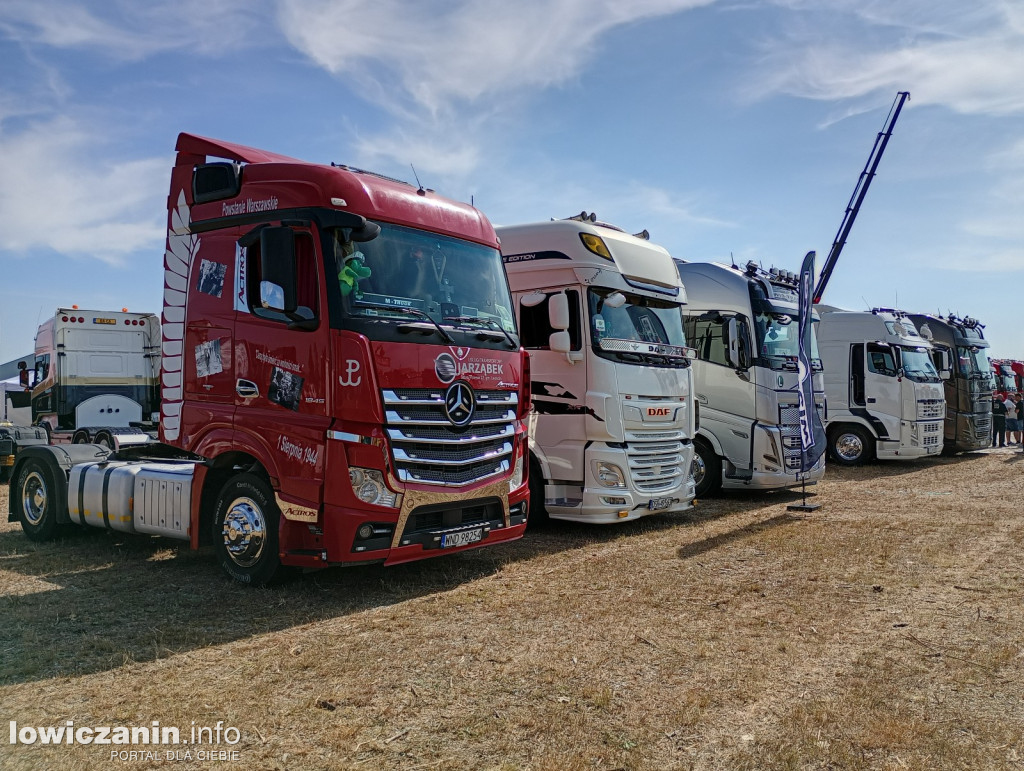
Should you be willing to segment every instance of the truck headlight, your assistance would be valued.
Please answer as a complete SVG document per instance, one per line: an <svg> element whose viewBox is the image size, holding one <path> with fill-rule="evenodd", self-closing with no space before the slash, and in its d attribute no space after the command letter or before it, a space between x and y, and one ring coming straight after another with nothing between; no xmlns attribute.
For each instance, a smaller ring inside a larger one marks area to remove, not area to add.
<svg viewBox="0 0 1024 771"><path fill-rule="evenodd" d="M523 483L523 462L521 454L517 459L511 475L509 479L509 494L521 487Z"/></svg>
<svg viewBox="0 0 1024 771"><path fill-rule="evenodd" d="M365 503L395 508L397 499L397 493L390 491L386 486L381 472L377 470L351 467L349 471L350 482L356 497Z"/></svg>
<svg viewBox="0 0 1024 771"><path fill-rule="evenodd" d="M620 467L615 464L602 461L595 461L594 467L595 475L599 483L605 487L617 489L626 489L625 476Z"/></svg>

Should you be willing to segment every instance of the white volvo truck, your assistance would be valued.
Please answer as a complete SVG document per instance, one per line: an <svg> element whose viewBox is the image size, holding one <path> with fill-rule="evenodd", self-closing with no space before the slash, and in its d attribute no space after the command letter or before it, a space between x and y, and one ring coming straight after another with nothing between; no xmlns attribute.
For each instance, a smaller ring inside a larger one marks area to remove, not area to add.
<svg viewBox="0 0 1024 771"><path fill-rule="evenodd" d="M765 271L752 261L743 267L677 260L677 269L688 291L688 304L683 310L686 337L698 354L693 366L699 419L693 469L698 498L722 488L768 490L816 483L824 474L824 455L807 473L800 472L801 458L798 393L799 385L797 273L774 268ZM823 381L812 327L812 381L815 405L821 415L824 411Z"/></svg>
<svg viewBox="0 0 1024 771"><path fill-rule="evenodd" d="M646 232L634 237L585 213L569 219L497 228L507 276L518 309L522 344L530 353L533 410L530 416L530 458L531 516L596 523L629 521L656 512L679 512L693 507L694 487L690 475L695 417L690 356L679 314L687 295L666 249L648 242Z"/></svg>
<svg viewBox="0 0 1024 771"><path fill-rule="evenodd" d="M946 407L943 380L949 376L948 370L938 371L932 360L933 345L920 336L912 320L902 311L881 308L860 312L819 305L820 320L818 339L825 370L825 390L829 407L826 427L830 457L841 465L857 465L873 459L915 458L940 454L942 450Z"/></svg>

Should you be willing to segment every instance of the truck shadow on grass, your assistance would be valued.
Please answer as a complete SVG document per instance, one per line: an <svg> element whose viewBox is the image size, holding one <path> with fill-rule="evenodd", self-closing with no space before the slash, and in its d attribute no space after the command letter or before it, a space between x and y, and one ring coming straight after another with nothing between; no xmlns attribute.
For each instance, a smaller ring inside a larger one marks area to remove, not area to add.
<svg viewBox="0 0 1024 771"><path fill-rule="evenodd" d="M130 663L154 661L197 649L400 603L451 589L499 573L504 566L577 549L679 529L683 530L725 516L799 499L799 494L778 493L766 496L731 496L729 500L711 501L683 515L656 515L607 527L556 522L529 532L521 541L392 567L331 568L306 574L280 587L258 588L239 585L222 574L210 548L194 552L178 542L165 539L130 536L93 529L72 530L53 543L32 543L13 524L0 534L0 685L113 670Z"/></svg>

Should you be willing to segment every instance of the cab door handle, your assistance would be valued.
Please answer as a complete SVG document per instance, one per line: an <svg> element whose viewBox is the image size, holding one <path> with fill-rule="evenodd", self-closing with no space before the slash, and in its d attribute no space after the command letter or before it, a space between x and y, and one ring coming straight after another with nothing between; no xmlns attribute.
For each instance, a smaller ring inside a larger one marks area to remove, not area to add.
<svg viewBox="0 0 1024 771"><path fill-rule="evenodd" d="M259 390L257 385L249 380L239 379L236 382L236 393L243 398L249 398L259 396Z"/></svg>

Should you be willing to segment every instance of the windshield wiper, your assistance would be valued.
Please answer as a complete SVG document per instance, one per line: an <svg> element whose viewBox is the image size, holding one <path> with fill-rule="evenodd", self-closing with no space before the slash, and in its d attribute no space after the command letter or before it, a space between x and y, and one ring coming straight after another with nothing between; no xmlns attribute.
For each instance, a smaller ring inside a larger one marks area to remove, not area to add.
<svg viewBox="0 0 1024 771"><path fill-rule="evenodd" d="M416 308L393 306L384 304L372 303L367 303L362 306L377 308L401 314L424 319L432 325L447 343L454 344L455 340L430 316L425 312Z"/></svg>
<svg viewBox="0 0 1024 771"><path fill-rule="evenodd" d="M464 324L469 323L478 323L490 328L501 332L505 337L508 343L513 349L518 346L505 328L493 319L474 316L454 316L452 317L443 317L442 321L450 321Z"/></svg>

